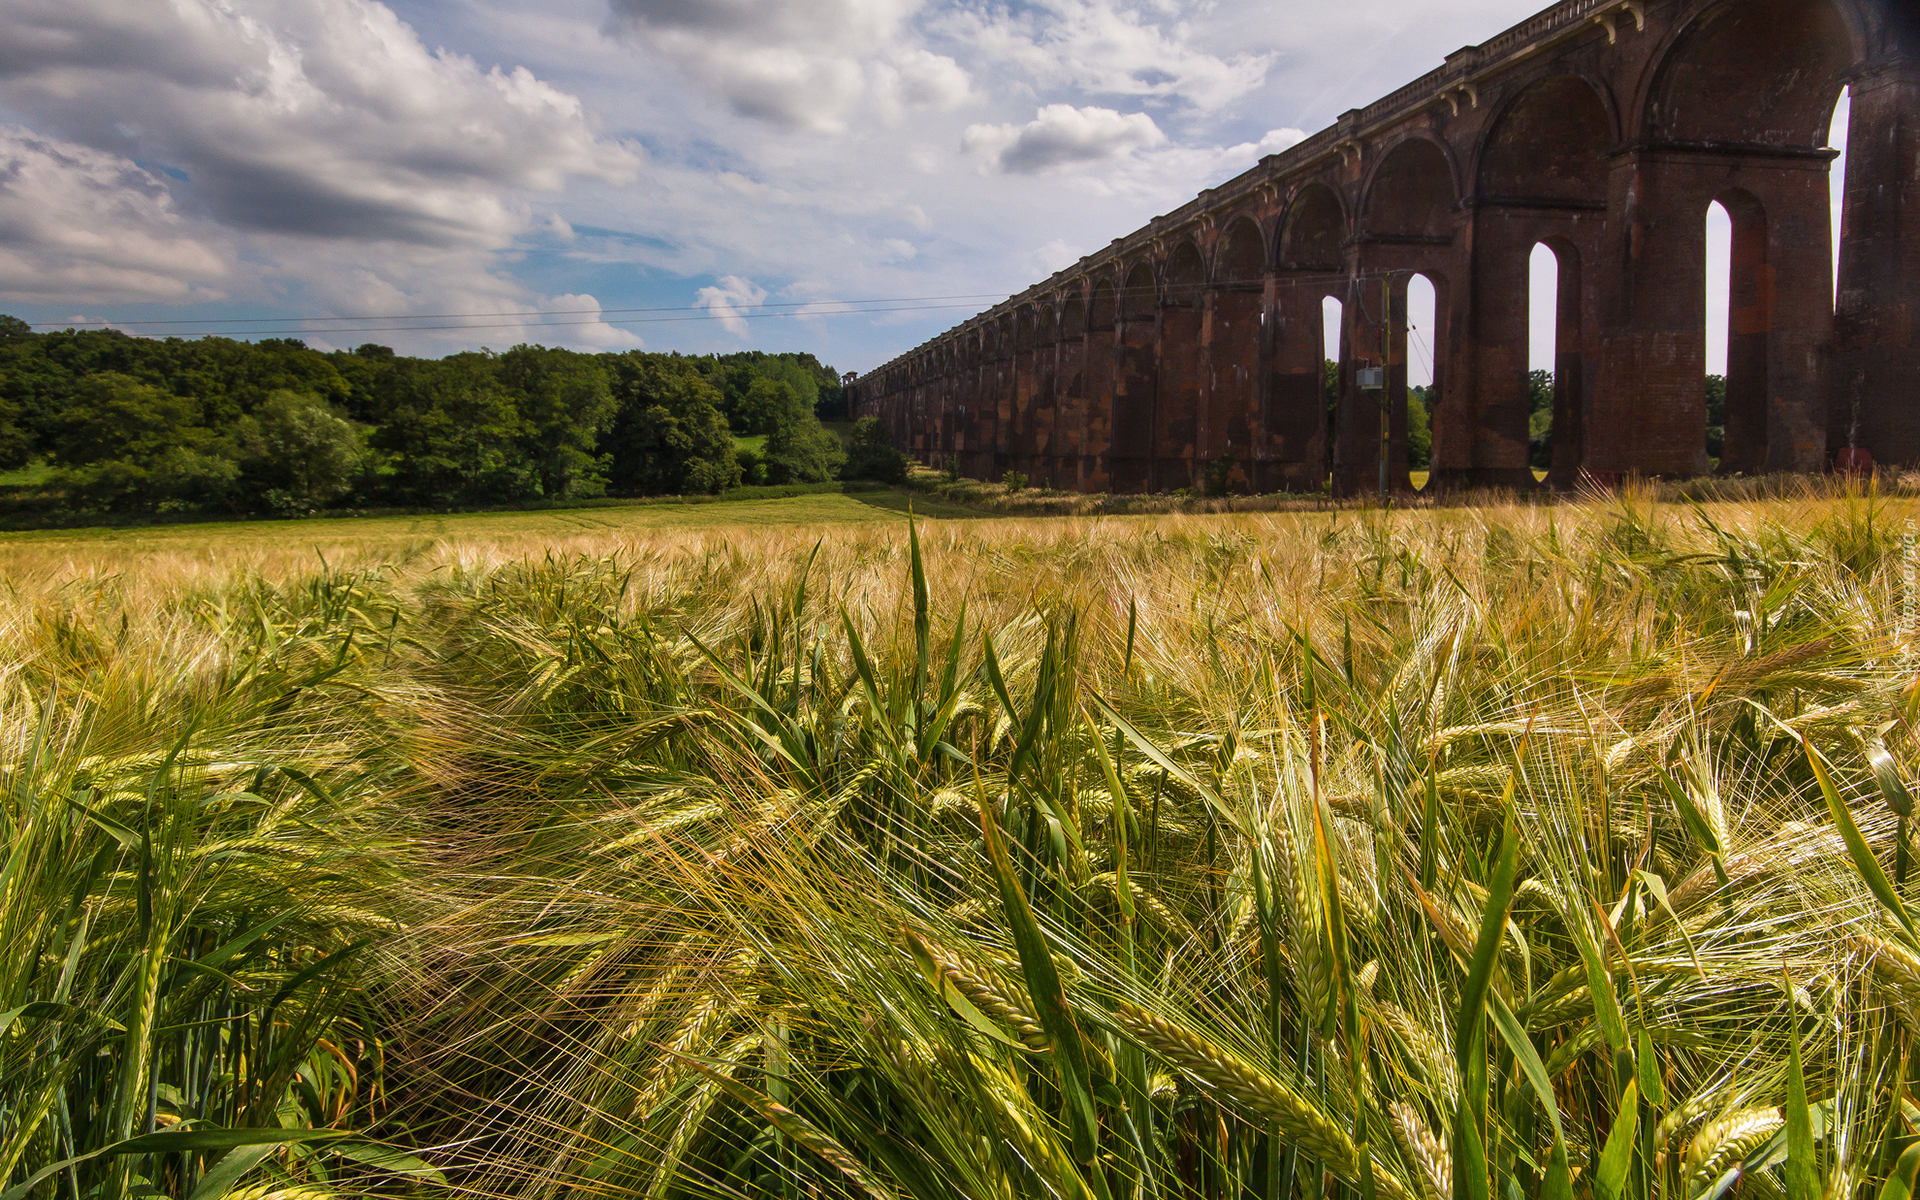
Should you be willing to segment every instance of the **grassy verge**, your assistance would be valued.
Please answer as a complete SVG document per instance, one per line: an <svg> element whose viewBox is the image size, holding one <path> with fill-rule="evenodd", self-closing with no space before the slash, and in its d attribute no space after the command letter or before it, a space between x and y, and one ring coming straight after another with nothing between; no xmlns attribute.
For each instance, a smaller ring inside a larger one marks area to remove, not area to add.
<svg viewBox="0 0 1920 1200"><path fill-rule="evenodd" d="M0 1184L17 1196L559 1196L1398 1200L1696 1200L1726 1180L1736 1197L1900 1196L1920 982L1908 819L1917 740L1914 502L1860 496L1672 504L1632 493L1565 505L926 522L913 537L893 507L862 523L540 528L483 525L721 511L728 505L489 516L427 541L368 539L357 558L214 554L203 545L139 570L98 539L45 551L0 594L0 800L9 845L0 912ZM841 492L746 503L860 505Z"/></svg>
<svg viewBox="0 0 1920 1200"><path fill-rule="evenodd" d="M394 519L420 520L520 513L549 513L644 509L675 509L844 494L883 504L888 488L868 481L831 481L817 483L745 486L710 495L575 498L562 500L526 500L507 505L440 508L399 507L334 510L293 517L192 512L164 514L124 514L62 511L55 497L7 513L0 509L0 533L29 531L146 530L174 527L197 527L216 537L234 525L263 525L275 527L316 522ZM710 523L709 519L660 517L655 520ZM736 519L755 519L743 512Z"/></svg>
<svg viewBox="0 0 1920 1200"><path fill-rule="evenodd" d="M1920 472L1884 472L1872 477L1788 474L1752 477L1700 477L1676 480L1632 479L1608 488L1584 487L1570 494L1545 490L1479 489L1427 493L1428 471L1409 472L1409 490L1394 493L1392 507L1413 510L1441 507L1502 507L1518 504L1540 505L1587 504L1611 494L1625 495L1637 502L1671 503L1838 499L1871 495L1890 498L1920 497ZM984 511L1033 516L1151 515L1361 510L1378 506L1373 493L1336 499L1325 493L1294 492L1205 496L1189 493L1086 493L1031 487L1014 490L1000 482L948 478L944 472L917 465L909 467L909 489ZM1535 470L1535 480L1544 484L1545 472Z"/></svg>

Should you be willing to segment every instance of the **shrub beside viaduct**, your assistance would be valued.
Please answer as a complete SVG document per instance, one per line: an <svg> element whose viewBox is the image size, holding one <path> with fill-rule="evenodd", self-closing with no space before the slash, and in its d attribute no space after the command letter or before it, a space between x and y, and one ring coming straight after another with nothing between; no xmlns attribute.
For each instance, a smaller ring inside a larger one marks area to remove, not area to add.
<svg viewBox="0 0 1920 1200"><path fill-rule="evenodd" d="M1724 472L1823 471L1843 448L1865 449L1876 463L1920 465L1920 4L1912 0L1564 0L1281 153L856 381L854 411L884 419L899 445L922 461L989 478L1013 468L1061 489L1131 491L1199 486L1210 463L1231 451L1238 487L1309 490L1364 491L1375 486L1382 448L1379 392L1360 390L1357 369L1385 365L1390 478L1406 486L1406 290L1416 272L1435 288L1432 476L1436 486L1528 486L1528 266L1536 243L1550 247L1560 265L1551 486L1571 486L1583 473L1679 476L1705 472L1705 215L1717 200L1733 223ZM1837 294L1832 288L1828 129L1842 87L1851 93ZM1343 301L1338 393L1331 417L1324 393L1324 298Z"/></svg>

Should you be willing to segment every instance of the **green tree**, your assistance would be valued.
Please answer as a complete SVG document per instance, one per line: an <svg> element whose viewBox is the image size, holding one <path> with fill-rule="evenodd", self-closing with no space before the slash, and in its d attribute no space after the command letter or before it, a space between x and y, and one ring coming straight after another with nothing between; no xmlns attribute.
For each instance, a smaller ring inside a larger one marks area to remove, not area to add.
<svg viewBox="0 0 1920 1200"><path fill-rule="evenodd" d="M1431 397L1429 388L1416 386L1408 388L1407 415L1407 438L1409 469L1421 470L1430 468L1432 440L1431 425Z"/></svg>
<svg viewBox="0 0 1920 1200"><path fill-rule="evenodd" d="M120 373L102 372L86 376L75 390L73 402L59 418L53 448L58 468L54 485L84 506L118 510L143 510L214 502L222 499L238 472L233 460L219 453L212 432L199 424L194 403Z"/></svg>
<svg viewBox="0 0 1920 1200"><path fill-rule="evenodd" d="M7 375L0 370L0 470L10 470L24 465L32 459L33 441L30 432L21 424L19 406L7 394Z"/></svg>
<svg viewBox="0 0 1920 1200"><path fill-rule="evenodd" d="M1726 381L1724 375L1710 374L1705 378L1707 418L1706 445L1707 454L1716 466L1724 453L1726 414Z"/></svg>
<svg viewBox="0 0 1920 1200"><path fill-rule="evenodd" d="M909 459L896 448L884 424L876 417L868 416L853 422L846 462L841 471L842 478L869 479L887 483L902 483L907 477Z"/></svg>
<svg viewBox="0 0 1920 1200"><path fill-rule="evenodd" d="M498 357L496 369L499 380L514 399L523 422L524 452L538 478L542 495L560 497L603 494L607 485L594 452L597 442L611 425L616 408L605 368L595 357L561 349L520 344Z"/></svg>
<svg viewBox="0 0 1920 1200"><path fill-rule="evenodd" d="M255 505L279 511L313 511L349 493L366 460L363 431L316 396L279 389L241 421L236 439L240 453L242 479Z"/></svg>
<svg viewBox="0 0 1920 1200"><path fill-rule="evenodd" d="M387 483L397 500L431 505L506 502L528 498L537 493L537 476L524 451L529 434L512 397L495 378L492 354L458 354L439 361L403 360L397 363L389 383L388 410L372 444L392 455Z"/></svg>
<svg viewBox="0 0 1920 1200"><path fill-rule="evenodd" d="M728 419L735 432L744 435L764 435L770 433L777 423L795 418L795 414L803 408L810 412L812 408L798 397L798 393L787 382L762 376L751 380L743 396L735 405Z"/></svg>
<svg viewBox="0 0 1920 1200"><path fill-rule="evenodd" d="M1340 392L1340 372L1338 363L1331 359L1323 359L1322 383L1325 412L1325 432L1323 452L1323 470L1330 471L1333 463L1338 422L1338 411Z"/></svg>
<svg viewBox="0 0 1920 1200"><path fill-rule="evenodd" d="M611 371L617 412L605 445L612 491L624 495L715 493L737 484L742 476L733 437L720 410L721 394L691 368L661 356L635 354L612 356Z"/></svg>
<svg viewBox="0 0 1920 1200"><path fill-rule="evenodd" d="M1529 418L1529 461L1533 468L1542 470L1551 468L1554 377L1552 372L1540 369L1530 371L1528 378Z"/></svg>
<svg viewBox="0 0 1920 1200"><path fill-rule="evenodd" d="M767 409L766 443L763 458L767 483L778 484L825 481L834 478L846 455L838 437L821 425L813 413L811 403L804 401L787 383L775 382L769 395Z"/></svg>

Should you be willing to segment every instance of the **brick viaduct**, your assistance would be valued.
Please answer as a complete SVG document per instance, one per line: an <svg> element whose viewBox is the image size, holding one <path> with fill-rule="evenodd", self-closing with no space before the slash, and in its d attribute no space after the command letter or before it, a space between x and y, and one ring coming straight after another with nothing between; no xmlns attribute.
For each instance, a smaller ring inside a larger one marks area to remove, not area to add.
<svg viewBox="0 0 1920 1200"><path fill-rule="evenodd" d="M1920 464L1920 4L1913 0L1565 0L1485 43L1449 54L1443 66L1064 270L855 381L855 412L880 416L915 458L984 478L1015 468L1060 489L1132 491L1198 486L1210 464L1231 449L1239 488L1356 491L1373 488L1381 453L1380 393L1359 390L1355 369L1380 365L1383 316L1391 478L1406 486L1406 286L1416 272L1435 288L1432 479L1435 486L1536 486L1528 465L1528 265L1536 243L1549 246L1560 264L1551 486L1571 486L1583 472L1678 476L1705 472L1705 213L1717 200L1733 223L1724 472L1819 471L1856 446L1878 463ZM1842 87L1852 92L1837 291L1832 288L1828 129ZM1329 406L1324 385L1322 303L1343 301L1338 398Z"/></svg>

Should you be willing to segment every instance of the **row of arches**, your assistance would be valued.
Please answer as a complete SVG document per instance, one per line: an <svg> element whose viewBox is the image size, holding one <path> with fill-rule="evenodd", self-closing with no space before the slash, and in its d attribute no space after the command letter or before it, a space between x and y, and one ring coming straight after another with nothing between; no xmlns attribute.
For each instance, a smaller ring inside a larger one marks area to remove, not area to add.
<svg viewBox="0 0 1920 1200"><path fill-rule="evenodd" d="M1049 293L975 320L861 383L917 453L986 475L1013 468L1064 487L1193 487L1226 458L1241 486L1370 488L1385 462L1394 483L1408 477L1409 336L1421 350L1435 479L1531 487L1540 426L1532 361L1542 340L1552 344L1549 482L1568 487L1583 473L1805 470L1873 424L1830 405L1825 365L1833 355L1836 250L1824 148L1837 94L1863 49L1838 0L1672 0L1681 14L1640 62L1617 63L1597 36L1523 83L1497 91L1471 126L1429 110L1388 136L1171 228L1147 230ZM1705 213L1727 213L1731 254L1723 435L1708 457ZM1544 340L1529 295L1541 254L1554 264ZM1382 368L1385 394L1359 386L1363 367ZM1409 321L1409 296L1430 297L1431 315Z"/></svg>

